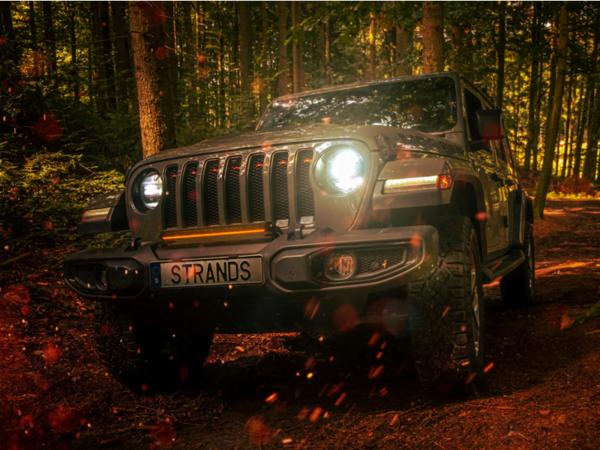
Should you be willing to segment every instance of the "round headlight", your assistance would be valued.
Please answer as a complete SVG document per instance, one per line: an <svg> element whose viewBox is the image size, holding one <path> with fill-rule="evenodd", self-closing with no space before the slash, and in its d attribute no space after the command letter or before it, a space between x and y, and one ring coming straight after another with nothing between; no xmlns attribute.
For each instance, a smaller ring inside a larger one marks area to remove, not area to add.
<svg viewBox="0 0 600 450"><path fill-rule="evenodd" d="M351 148L339 148L327 152L323 157L319 159L315 168L315 176L320 185L333 195L343 195L348 194L359 188L364 183L366 176L366 164L363 158L359 152Z"/></svg>
<svg viewBox="0 0 600 450"><path fill-rule="evenodd" d="M137 196L139 201L139 207L143 210L152 210L157 206L163 193L163 183L159 173L155 171L151 171L144 174L139 180L137 184L134 188L137 192Z"/></svg>

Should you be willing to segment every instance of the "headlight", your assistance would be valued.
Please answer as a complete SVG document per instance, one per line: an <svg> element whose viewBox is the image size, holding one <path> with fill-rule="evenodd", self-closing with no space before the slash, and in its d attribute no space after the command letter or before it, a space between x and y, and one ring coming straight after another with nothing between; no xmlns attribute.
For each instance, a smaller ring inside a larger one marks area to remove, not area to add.
<svg viewBox="0 0 600 450"><path fill-rule="evenodd" d="M318 183L327 191L333 195L343 195L348 194L359 188L364 183L366 176L366 164L360 153L352 148L343 147L337 149L331 150L319 159L315 168L315 177Z"/></svg>
<svg viewBox="0 0 600 450"><path fill-rule="evenodd" d="M144 173L134 185L134 198L136 201L136 206L142 211L147 211L156 208L163 194L163 182L158 172L154 171L150 171L145 173Z"/></svg>

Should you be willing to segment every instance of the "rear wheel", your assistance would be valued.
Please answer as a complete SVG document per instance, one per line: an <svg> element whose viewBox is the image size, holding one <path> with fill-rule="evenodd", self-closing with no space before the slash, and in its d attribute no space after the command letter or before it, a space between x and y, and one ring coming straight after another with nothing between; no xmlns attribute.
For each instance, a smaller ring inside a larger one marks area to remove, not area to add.
<svg viewBox="0 0 600 450"><path fill-rule="evenodd" d="M529 306L533 301L535 285L535 257L534 248L533 227L528 223L526 223L526 228L524 245L525 247L524 251L526 257L525 261L512 272L502 278L500 282L501 294L503 301L508 307L515 308L521 308Z"/></svg>
<svg viewBox="0 0 600 450"><path fill-rule="evenodd" d="M430 273L408 286L408 300L415 308L417 312L412 328L412 345L418 376L424 388L441 394L471 391L473 384L482 379L485 345L485 328L482 277L478 242L473 226L468 218L459 216L445 217L433 224L439 231L439 253L437 265Z"/></svg>
<svg viewBox="0 0 600 450"><path fill-rule="evenodd" d="M116 304L96 301L95 308L94 323L97 351L108 371L120 382L132 390L160 390L178 386L196 378L208 356L214 335L177 335L148 327L128 311Z"/></svg>

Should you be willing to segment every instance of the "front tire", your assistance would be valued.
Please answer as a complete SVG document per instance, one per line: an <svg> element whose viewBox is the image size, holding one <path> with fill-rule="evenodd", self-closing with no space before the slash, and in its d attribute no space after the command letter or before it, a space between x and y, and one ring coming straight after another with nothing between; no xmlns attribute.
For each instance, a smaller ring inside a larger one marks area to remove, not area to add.
<svg viewBox="0 0 600 450"><path fill-rule="evenodd" d="M426 390L441 394L470 392L472 386L482 378L485 346L485 329L483 291L479 247L476 234L471 222L468 218L460 216L442 217L432 224L439 230L439 255L437 264L432 271L419 280L408 285L408 300L415 308L417 312L412 329L412 345L417 373L421 383Z"/></svg>
<svg viewBox="0 0 600 450"><path fill-rule="evenodd" d="M503 300L506 306L510 308L524 308L530 306L533 301L535 286L535 259L534 246L533 227L527 223L526 228L524 245L526 260L510 273L502 278L500 282L501 294Z"/></svg>
<svg viewBox="0 0 600 450"><path fill-rule="evenodd" d="M129 311L114 303L95 302L94 324L97 352L108 371L116 379L133 391L148 390L154 391L173 388L196 378L209 354L214 335L198 335L194 336L173 334L151 328L146 325Z"/></svg>

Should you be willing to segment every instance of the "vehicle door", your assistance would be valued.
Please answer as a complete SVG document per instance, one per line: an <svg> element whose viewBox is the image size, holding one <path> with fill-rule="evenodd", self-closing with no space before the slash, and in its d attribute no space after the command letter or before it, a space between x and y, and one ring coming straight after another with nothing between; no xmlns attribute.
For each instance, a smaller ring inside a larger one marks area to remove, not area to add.
<svg viewBox="0 0 600 450"><path fill-rule="evenodd" d="M502 246L502 221L500 183L501 179L499 174L495 155L489 142L484 143L479 133L477 111L484 109L482 102L478 95L466 85L463 92L468 133L468 139L469 155L483 187L487 215L486 228L487 245L488 253L499 250Z"/></svg>

